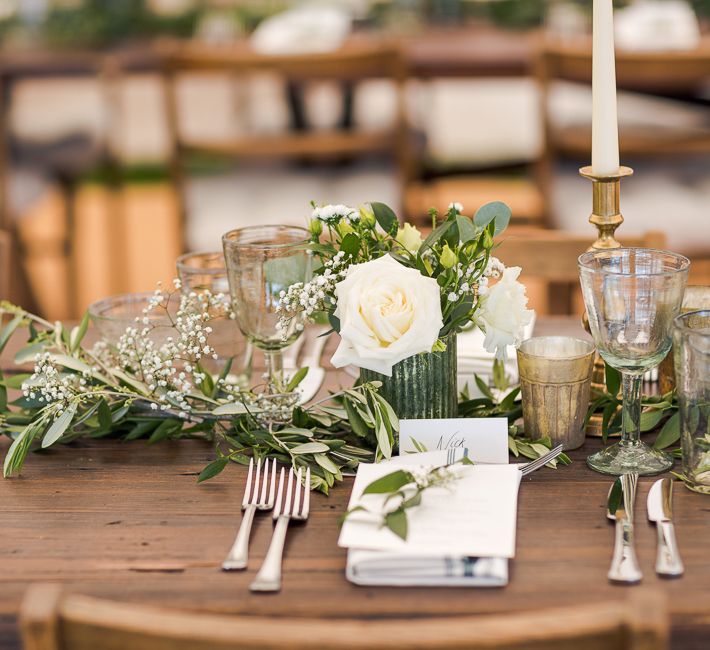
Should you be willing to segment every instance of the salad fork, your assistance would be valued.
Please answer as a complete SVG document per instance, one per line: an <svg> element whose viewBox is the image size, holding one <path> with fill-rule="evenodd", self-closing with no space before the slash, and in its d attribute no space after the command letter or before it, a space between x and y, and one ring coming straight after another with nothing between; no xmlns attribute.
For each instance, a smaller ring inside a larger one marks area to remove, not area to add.
<svg viewBox="0 0 710 650"><path fill-rule="evenodd" d="M311 476L310 467L306 471L305 480L302 485L302 468L299 468L294 482L294 474L293 467L289 470L285 500L282 501L284 485L284 467L281 470L277 496L273 517L276 524L270 545L263 563L256 577L250 586L250 591L265 591L272 592L281 590L281 568L283 551L289 520L304 521L308 518L310 501L310 480Z"/></svg>
<svg viewBox="0 0 710 650"><path fill-rule="evenodd" d="M251 458L249 466L242 506L244 513L237 535L228 555L222 564L222 571L246 569L248 561L248 548L250 533L256 510L271 510L274 505L274 499L276 468L276 460L272 461L270 473L268 459L263 465L263 477L260 477L262 465L261 458L256 462L256 475L252 484L252 477L255 459Z"/></svg>
<svg viewBox="0 0 710 650"><path fill-rule="evenodd" d="M559 444L544 455L528 463L520 464L519 468L523 476L525 476L544 466L559 456L563 451L563 445Z"/></svg>

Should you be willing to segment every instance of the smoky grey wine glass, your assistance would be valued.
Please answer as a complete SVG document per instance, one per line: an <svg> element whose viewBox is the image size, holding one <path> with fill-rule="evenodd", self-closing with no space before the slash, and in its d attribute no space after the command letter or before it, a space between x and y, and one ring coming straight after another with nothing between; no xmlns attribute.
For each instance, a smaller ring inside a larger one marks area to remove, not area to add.
<svg viewBox="0 0 710 650"><path fill-rule="evenodd" d="M591 468L602 473L616 475L631 473L650 475L662 473L672 466L672 458L664 452L650 448L640 438L641 388L643 374L660 363L670 350L672 321L679 312L687 279L690 262L685 256L665 251L637 248L619 248L586 252L579 259L580 278L591 331L600 355L605 362L622 373L623 406L622 411L622 436L620 441L588 457L587 462Z"/></svg>

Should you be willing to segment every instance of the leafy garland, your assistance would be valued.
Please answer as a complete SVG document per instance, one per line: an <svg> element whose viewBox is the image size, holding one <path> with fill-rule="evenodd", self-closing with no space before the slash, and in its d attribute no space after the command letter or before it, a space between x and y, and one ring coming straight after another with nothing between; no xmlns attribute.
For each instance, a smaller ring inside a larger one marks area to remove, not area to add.
<svg viewBox="0 0 710 650"><path fill-rule="evenodd" d="M248 464L250 456L275 459L291 467L311 467L311 488L325 493L361 462L371 462L392 455L400 425L392 408L378 392L378 381L348 388L306 407L299 406L296 390L308 369L301 369L286 387L275 393L237 389L224 381L229 371L228 363L218 378L203 370L200 357L210 352L207 308L192 310L184 297L171 324L178 334L172 342L159 347L151 342L153 324L127 329L115 349L102 343L89 350L81 345L90 325L88 315L72 330L58 322L53 324L8 302L0 303L0 316L9 314L12 318L0 332L0 354L18 329L27 328L27 344L14 357L20 373L0 377L0 432L13 440L3 463L3 477L19 474L32 448L66 444L79 439L117 438L127 440L145 440L149 445L165 440L202 439L213 443L217 457L200 472L198 483L216 476L231 463ZM459 407L460 417L507 417L509 421L509 447L512 453L534 459L550 450L550 440L531 441L522 437L522 429L515 424L522 412L517 388L508 393L504 373L495 372L497 397L478 376L475 381L485 397L471 399L464 390ZM158 290L150 308L170 314L169 304L173 294ZM25 365L34 359L34 374L23 372ZM211 306L220 305L220 296L206 297ZM21 396L10 400L9 391L23 391ZM559 461L570 462L564 454Z"/></svg>

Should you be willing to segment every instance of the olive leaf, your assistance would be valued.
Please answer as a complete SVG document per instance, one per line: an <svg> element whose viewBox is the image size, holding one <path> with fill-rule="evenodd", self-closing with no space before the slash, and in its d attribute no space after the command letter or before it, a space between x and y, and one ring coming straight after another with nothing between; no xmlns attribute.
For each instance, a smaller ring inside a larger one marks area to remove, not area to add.
<svg viewBox="0 0 710 650"><path fill-rule="evenodd" d="M414 480L411 473L404 470L397 470L377 479L371 483L363 490L363 494L384 494L397 491Z"/></svg>
<svg viewBox="0 0 710 650"><path fill-rule="evenodd" d="M408 524L406 511L401 508L385 514L384 525L402 540L406 541L408 533Z"/></svg>
<svg viewBox="0 0 710 650"><path fill-rule="evenodd" d="M42 441L42 448L46 448L52 445L61 437L71 424L77 409L77 403L73 402L68 406L64 412L55 419L45 434Z"/></svg>
<svg viewBox="0 0 710 650"><path fill-rule="evenodd" d="M680 436L680 414L677 410L666 422L659 433L653 445L654 449L665 449L679 440Z"/></svg>

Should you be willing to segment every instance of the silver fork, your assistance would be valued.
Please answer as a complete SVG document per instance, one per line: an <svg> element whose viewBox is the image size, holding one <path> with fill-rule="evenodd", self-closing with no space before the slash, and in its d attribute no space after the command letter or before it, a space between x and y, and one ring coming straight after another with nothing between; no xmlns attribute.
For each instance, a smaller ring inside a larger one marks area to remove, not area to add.
<svg viewBox="0 0 710 650"><path fill-rule="evenodd" d="M282 502L284 483L284 468L281 469L277 498L273 516L276 523L271 542L263 563L256 577L250 586L250 591L279 591L281 587L281 570L283 551L289 520L305 521L309 516L310 493L310 468L306 470L305 482L302 487L302 468L299 468L294 482L294 474L293 467L289 470L285 500Z"/></svg>
<svg viewBox="0 0 710 650"><path fill-rule="evenodd" d="M249 538L255 512L259 510L271 510L274 505L275 482L276 472L276 461L273 460L270 473L268 459L263 466L263 477L260 476L262 467L261 458L257 461L255 478L252 483L252 477L255 460L251 457L242 504L243 516L236 538L227 556L222 564L222 571L239 570L247 568Z"/></svg>
<svg viewBox="0 0 710 650"><path fill-rule="evenodd" d="M544 466L559 456L563 450L563 445L560 444L553 448L546 454L533 461L521 465L520 470L522 475L525 476Z"/></svg>

